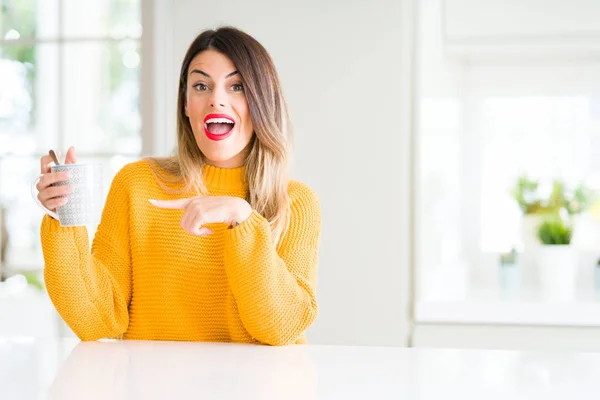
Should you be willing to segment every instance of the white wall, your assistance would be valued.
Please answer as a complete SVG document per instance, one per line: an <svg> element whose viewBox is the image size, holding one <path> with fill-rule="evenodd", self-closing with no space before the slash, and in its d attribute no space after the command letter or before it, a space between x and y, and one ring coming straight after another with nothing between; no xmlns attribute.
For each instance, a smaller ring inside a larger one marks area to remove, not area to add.
<svg viewBox="0 0 600 400"><path fill-rule="evenodd" d="M600 32L600 3L596 0L571 0L567 2L563 0L444 0L444 17L445 35L448 41L473 40L480 40L485 41L492 37L496 42L504 40L547 40L555 42L562 41L571 37L587 37L592 38Z"/></svg>
<svg viewBox="0 0 600 400"><path fill-rule="evenodd" d="M598 38L600 31L600 2L595 0L442 0L444 9L442 22L444 46L446 53L471 57L496 58L500 56L517 56L525 58L554 56L566 57L571 60L581 57L587 58L592 54L598 55L600 51L600 42Z"/></svg>
<svg viewBox="0 0 600 400"><path fill-rule="evenodd" d="M313 186L322 200L323 231L320 255L318 298L320 305L320 317L308 333L311 343L346 344L406 345L409 330L410 262L410 229L411 101L411 53L412 0L337 1L297 0L236 0L205 2L178 0L169 3L173 8L166 12L163 1L161 7L160 26L154 27L159 32L157 54L172 46L173 65L156 65L158 71L167 70L167 94L168 116L163 126L169 127L168 137L173 138L175 95L179 65L188 45L201 30L227 24L243 29L260 41L270 52L278 69L291 111L296 135L296 147L293 176ZM159 131L155 143L161 143L164 132Z"/></svg>

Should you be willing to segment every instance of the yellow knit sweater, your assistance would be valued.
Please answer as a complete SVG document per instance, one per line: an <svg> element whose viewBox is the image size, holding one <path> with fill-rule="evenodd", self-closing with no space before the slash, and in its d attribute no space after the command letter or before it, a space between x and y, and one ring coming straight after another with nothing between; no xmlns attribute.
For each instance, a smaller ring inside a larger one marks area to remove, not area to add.
<svg viewBox="0 0 600 400"><path fill-rule="evenodd" d="M245 222L230 230L223 224L208 224L215 233L206 237L194 237L181 228L180 221L183 211L155 208L147 199L174 199L188 196L167 194L158 184L146 159L125 166L113 180L102 216L90 250L86 227L61 227L59 222L46 215L41 224L41 237L45 263L45 280L48 292L58 312L80 339L87 340L121 337L125 339L207 341L261 343L275 345L305 342L304 332L316 318L318 309L315 297L317 261L321 222L319 202L315 192L304 184L292 180L288 188L291 205L290 226L277 247L272 243L269 222L255 210ZM247 192L243 168L225 169L207 166L205 170L205 182L210 195L245 197Z"/></svg>

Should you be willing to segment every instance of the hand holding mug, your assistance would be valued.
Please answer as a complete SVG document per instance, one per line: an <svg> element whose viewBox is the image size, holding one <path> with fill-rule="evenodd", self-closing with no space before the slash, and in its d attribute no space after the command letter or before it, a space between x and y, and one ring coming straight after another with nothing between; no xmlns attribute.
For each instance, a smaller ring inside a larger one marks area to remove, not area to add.
<svg viewBox="0 0 600 400"><path fill-rule="evenodd" d="M43 207L55 213L57 207L65 205L68 201L68 195L72 190L71 186L63 184L59 186L54 184L68 182L71 176L70 171L54 172L51 171L51 165L53 162L51 155L45 155L40 159L41 167L41 174L38 183L35 185L38 192L37 198ZM70 147L65 158L65 164L76 164L76 153L74 147Z"/></svg>
<svg viewBox="0 0 600 400"><path fill-rule="evenodd" d="M102 188L102 173L101 164L76 164L75 148L70 147L65 158L65 164L51 166L53 159L48 155L41 157L41 173L32 186L32 195L34 199L43 210L52 217L60 221L61 226L79 226L93 224L98 222L102 208L103 197ZM34 188L38 190L37 197L34 192Z"/></svg>

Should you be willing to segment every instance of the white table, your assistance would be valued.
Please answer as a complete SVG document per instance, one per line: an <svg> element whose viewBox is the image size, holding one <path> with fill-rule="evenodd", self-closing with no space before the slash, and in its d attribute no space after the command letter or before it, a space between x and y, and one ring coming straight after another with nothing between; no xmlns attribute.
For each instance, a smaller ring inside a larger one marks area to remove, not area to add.
<svg viewBox="0 0 600 400"><path fill-rule="evenodd" d="M0 339L0 400L55 399L299 399L401 399L405 400L420 399L600 399L600 354L508 352L504 351L419 349L301 345L276 348L272 347L234 344L123 341L82 343L71 339L42 341L24 338Z"/></svg>

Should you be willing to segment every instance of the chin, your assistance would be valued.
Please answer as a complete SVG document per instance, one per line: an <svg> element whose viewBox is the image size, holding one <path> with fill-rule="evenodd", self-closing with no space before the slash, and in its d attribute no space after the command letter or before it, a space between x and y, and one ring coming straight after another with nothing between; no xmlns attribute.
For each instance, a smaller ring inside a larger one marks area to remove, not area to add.
<svg viewBox="0 0 600 400"><path fill-rule="evenodd" d="M233 157L221 157L217 156L205 155L206 159L211 162L225 163L232 160Z"/></svg>
<svg viewBox="0 0 600 400"><path fill-rule="evenodd" d="M219 164L226 164L229 162L235 162L239 159L247 146L231 146L232 143L222 143L206 142L198 140L197 143L200 150L208 162L216 165ZM236 163L240 165L243 165L243 159Z"/></svg>

